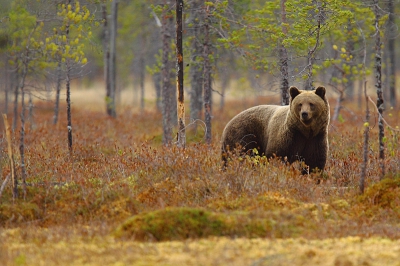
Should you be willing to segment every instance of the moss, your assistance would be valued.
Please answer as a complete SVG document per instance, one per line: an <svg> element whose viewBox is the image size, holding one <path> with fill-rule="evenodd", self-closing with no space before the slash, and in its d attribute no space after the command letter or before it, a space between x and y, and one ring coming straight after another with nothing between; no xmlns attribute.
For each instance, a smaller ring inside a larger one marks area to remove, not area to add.
<svg viewBox="0 0 400 266"><path fill-rule="evenodd" d="M39 208L36 204L28 202L21 202L17 204L9 203L0 204L0 222L4 222L9 221L11 222L16 220L21 222L32 221L41 218L41 212Z"/></svg>
<svg viewBox="0 0 400 266"><path fill-rule="evenodd" d="M156 134L158 135L153 135L151 138L151 142L152 144L157 146L162 144L163 135L161 134Z"/></svg>
<svg viewBox="0 0 400 266"><path fill-rule="evenodd" d="M371 205L383 208L398 209L398 206L400 206L400 174L391 178L386 178L375 184L369 187L364 194L359 197L359 201L364 204Z"/></svg>
<svg viewBox="0 0 400 266"><path fill-rule="evenodd" d="M198 126L196 131L194 128L186 132L187 135L186 136L187 143L199 143L204 142L205 138L205 131L203 127L204 126Z"/></svg>
<svg viewBox="0 0 400 266"><path fill-rule="evenodd" d="M332 206L333 206L339 209L343 209L344 210L349 208L350 206L350 205L347 200L341 199L337 199L339 200L336 200L332 202Z"/></svg>
<svg viewBox="0 0 400 266"><path fill-rule="evenodd" d="M229 214L211 212L203 209L195 208L166 208L166 209L140 214L128 219L114 231L114 236L118 238L132 238L140 241L153 240L158 241L177 240L181 240L189 238L199 238L213 236L247 237L251 238L272 236L279 237L288 237L298 235L301 230L295 216L282 223L281 219L286 217L263 217L257 216L249 212L234 212Z"/></svg>
<svg viewBox="0 0 400 266"><path fill-rule="evenodd" d="M132 237L138 240L147 240L152 239L160 241L167 240L176 240L188 238L197 238L212 235L222 235L226 228L223 217L212 213L202 209L180 208L168 208L161 210L139 214L129 219L125 222L116 230L115 235L118 237Z"/></svg>

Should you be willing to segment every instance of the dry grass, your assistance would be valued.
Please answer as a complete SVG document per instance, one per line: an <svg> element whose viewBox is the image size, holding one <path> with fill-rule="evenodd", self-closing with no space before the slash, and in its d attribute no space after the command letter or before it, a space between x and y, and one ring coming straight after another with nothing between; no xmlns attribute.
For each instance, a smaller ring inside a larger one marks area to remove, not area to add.
<svg viewBox="0 0 400 266"><path fill-rule="evenodd" d="M267 238L261 239L214 237L196 240L157 242L120 241L104 233L101 229L95 230L91 227L67 227L46 229L40 228L9 229L1 232L0 257L3 266L20 265L179 265L304 265L398 265L400 258L400 241L373 237L369 238L352 237L317 240L309 240L304 238L272 239Z"/></svg>
<svg viewBox="0 0 400 266"><path fill-rule="evenodd" d="M188 127L188 145L184 151L174 147L166 148L161 145L161 115L149 110L142 113L134 113L129 110L120 110L117 119L108 118L104 113L80 108L73 109L74 154L70 156L67 149L67 133L64 119L57 125L51 125L52 105L37 104L34 127L28 130L26 137L26 156L28 176L28 199L13 202L10 188L6 189L0 202L1 243L0 260L7 265L31 265L52 264L97 265L101 262L128 264L155 264L161 262L167 265L179 263L204 265L235 264L280 265L290 261L300 265L306 262L313 265L347 265L365 263L380 265L394 265L398 261L399 242L390 239L399 239L400 201L400 155L398 133L387 131L387 175L392 181L378 182L380 173L377 161L377 134L376 115L371 120L372 131L366 195L358 196L358 184L361 168L362 148L363 112L343 110L343 122L336 122L330 126L330 152L325 179L318 185L314 176L301 176L298 165L287 166L278 160L265 161L262 157L256 166L252 160L241 162L234 160L226 171L221 171L219 144L220 135L225 124L233 115L252 104L243 101L229 103L224 113L215 111L213 123L213 143L210 147L202 142L203 131L200 127L196 133ZM387 119L392 126L400 125L400 111L388 110ZM10 172L5 155L2 161L3 178ZM148 243L154 241L176 239L182 242ZM18 134L15 134L14 150L18 151ZM184 240L188 238L208 237L206 240ZM123 238L114 238L115 233Z"/></svg>

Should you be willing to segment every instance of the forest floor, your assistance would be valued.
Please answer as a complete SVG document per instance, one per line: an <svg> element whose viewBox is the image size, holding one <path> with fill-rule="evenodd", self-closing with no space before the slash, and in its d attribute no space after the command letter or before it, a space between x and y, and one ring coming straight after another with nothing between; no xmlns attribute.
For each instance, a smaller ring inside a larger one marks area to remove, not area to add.
<svg viewBox="0 0 400 266"><path fill-rule="evenodd" d="M26 125L26 144L27 194L24 200L22 188L18 199L13 200L9 182L0 199L0 260L2 265L302 265L400 265L400 159L399 132L385 127L386 139L385 178L380 181L377 138L377 115L371 106L369 159L365 193L360 196L359 189L363 147L364 111L347 106L343 109L339 120L331 124L329 129L330 151L324 178L318 185L314 175L300 175L300 164L286 165L279 160L261 158L232 161L226 171L221 171L220 138L224 126L235 114L255 104L249 101L228 102L223 112L215 108L212 128L213 140L211 145L204 144L204 125L200 123L196 130L193 123L187 126L187 145L185 149L162 146L161 114L150 110L138 112L127 109L119 110L117 119L106 117L105 112L83 107L73 107L73 154L68 153L66 115L63 107L58 125L52 125L53 110L50 104L36 103L33 120ZM5 139L3 137L1 162L2 182L10 172ZM387 108L385 117L389 125L397 129L400 124L400 111ZM18 127L13 136L14 156L20 178L19 133Z"/></svg>

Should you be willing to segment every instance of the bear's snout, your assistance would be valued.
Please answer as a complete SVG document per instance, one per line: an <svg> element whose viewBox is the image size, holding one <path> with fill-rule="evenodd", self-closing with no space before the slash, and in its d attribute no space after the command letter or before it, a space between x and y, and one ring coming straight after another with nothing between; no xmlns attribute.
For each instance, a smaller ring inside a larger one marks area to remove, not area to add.
<svg viewBox="0 0 400 266"><path fill-rule="evenodd" d="M309 117L309 116L308 112L304 111L302 113L301 111L301 116L303 120L307 120Z"/></svg>

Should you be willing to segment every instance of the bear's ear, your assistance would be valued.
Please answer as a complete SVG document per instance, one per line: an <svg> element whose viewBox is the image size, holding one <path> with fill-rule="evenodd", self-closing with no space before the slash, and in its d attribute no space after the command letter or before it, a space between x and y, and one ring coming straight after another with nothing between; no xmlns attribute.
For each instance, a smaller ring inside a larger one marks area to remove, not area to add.
<svg viewBox="0 0 400 266"><path fill-rule="evenodd" d="M289 92L292 100L298 95L301 93L297 87L292 86L289 88Z"/></svg>
<svg viewBox="0 0 400 266"><path fill-rule="evenodd" d="M325 87L319 86L315 91L315 93L323 99L324 99L326 91Z"/></svg>

